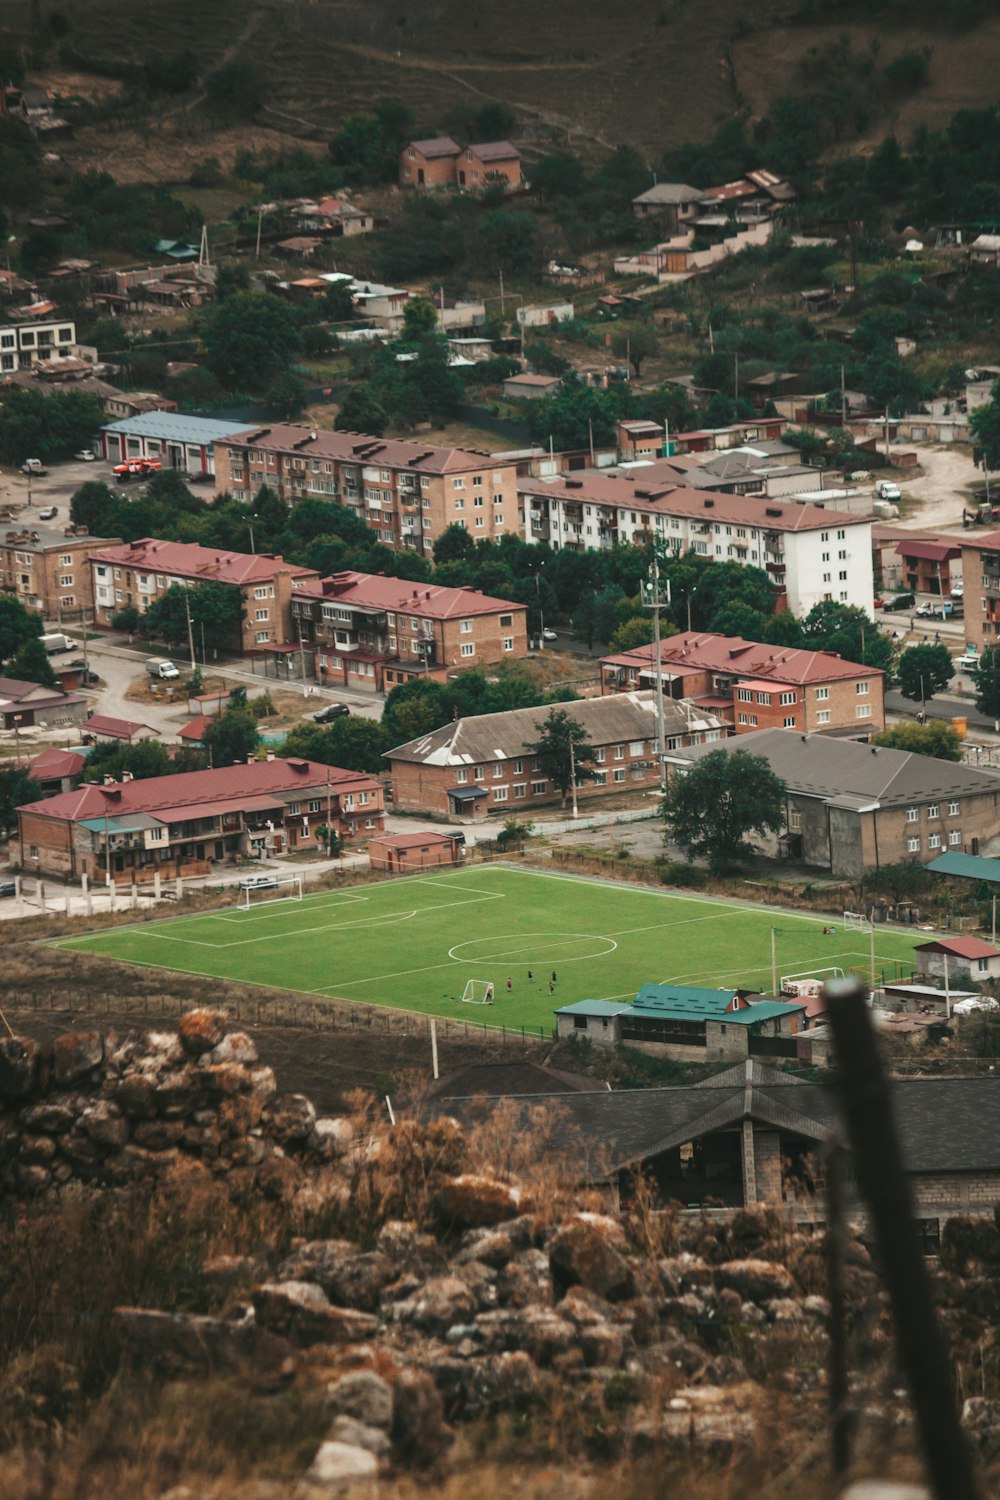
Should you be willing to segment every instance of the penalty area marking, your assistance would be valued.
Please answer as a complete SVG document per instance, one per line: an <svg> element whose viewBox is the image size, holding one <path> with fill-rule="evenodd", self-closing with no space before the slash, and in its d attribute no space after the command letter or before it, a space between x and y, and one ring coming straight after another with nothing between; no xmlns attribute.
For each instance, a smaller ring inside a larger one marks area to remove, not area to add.
<svg viewBox="0 0 1000 1500"><path fill-rule="evenodd" d="M608 956L617 950L618 944L611 938L599 935L559 932L549 932L509 934L471 940L455 945L448 950L448 957L457 963L482 965L516 959L524 961L525 955L533 955L533 961L540 966L550 961L553 953L569 944L588 945L589 951L567 956L557 955L563 964ZM509 941L519 943L517 947L501 949L496 945ZM479 950L472 953L463 952L470 949Z"/></svg>

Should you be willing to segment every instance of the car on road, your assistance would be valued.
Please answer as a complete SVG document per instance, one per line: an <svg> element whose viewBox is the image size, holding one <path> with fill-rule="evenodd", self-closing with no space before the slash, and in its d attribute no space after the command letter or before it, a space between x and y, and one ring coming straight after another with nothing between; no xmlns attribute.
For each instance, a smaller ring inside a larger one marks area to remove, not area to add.
<svg viewBox="0 0 1000 1500"><path fill-rule="evenodd" d="M49 506L40 510L38 514L39 520L46 521L55 520L58 515L58 510L56 506Z"/></svg>
<svg viewBox="0 0 1000 1500"><path fill-rule="evenodd" d="M0 882L0 898L16 896L17 889L16 882L12 881Z"/></svg>
<svg viewBox="0 0 1000 1500"><path fill-rule="evenodd" d="M174 680L179 678L181 674L175 665L169 659L152 659L146 662L146 671L149 676L161 680Z"/></svg>
<svg viewBox="0 0 1000 1500"><path fill-rule="evenodd" d="M878 499L889 501L897 501L901 499L901 492L898 485L891 481L882 480L876 486L876 495Z"/></svg>
<svg viewBox="0 0 1000 1500"><path fill-rule="evenodd" d="M885 609L885 600L880 597L876 597L873 601L873 609Z"/></svg>
<svg viewBox="0 0 1000 1500"><path fill-rule="evenodd" d="M332 722L338 718L350 714L350 709L346 704L338 703L331 703L320 709L312 715L313 721L319 724L324 724Z"/></svg>
<svg viewBox="0 0 1000 1500"><path fill-rule="evenodd" d="M272 888L276 888L279 882L275 875L256 875L244 878L240 882L240 890L254 890Z"/></svg>
<svg viewBox="0 0 1000 1500"><path fill-rule="evenodd" d="M955 668L960 671L969 672L978 668L980 659L978 653L972 652L966 652L955 659Z"/></svg>
<svg viewBox="0 0 1000 1500"><path fill-rule="evenodd" d="M40 460L36 458L28 458L21 466L20 472L27 475L34 476L45 476L48 472Z"/></svg>
<svg viewBox="0 0 1000 1500"><path fill-rule="evenodd" d="M554 630L550 628L544 628L542 631L542 638L547 641L554 641L558 639L558 633Z"/></svg>
<svg viewBox="0 0 1000 1500"><path fill-rule="evenodd" d="M915 603L915 597L913 593L904 593L894 596L886 601L885 608L889 610L899 610L912 609Z"/></svg>
<svg viewBox="0 0 1000 1500"><path fill-rule="evenodd" d="M959 582L952 585L950 592L950 596L952 600L964 600L964 583Z"/></svg>
<svg viewBox="0 0 1000 1500"><path fill-rule="evenodd" d="M92 449L85 448L76 452L74 456L76 460L86 462L94 462L96 456Z"/></svg>

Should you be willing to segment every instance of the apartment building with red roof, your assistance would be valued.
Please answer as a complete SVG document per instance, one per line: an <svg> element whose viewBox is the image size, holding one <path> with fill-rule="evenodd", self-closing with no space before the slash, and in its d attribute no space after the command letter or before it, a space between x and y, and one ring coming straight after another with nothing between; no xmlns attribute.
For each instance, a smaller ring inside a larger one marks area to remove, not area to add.
<svg viewBox="0 0 1000 1500"><path fill-rule="evenodd" d="M83 785L72 791L18 808L18 861L22 870L77 880L81 877L151 880L156 873L168 877L208 873L212 862L276 855L315 845L317 827L330 824L346 840L366 838L383 831L384 799L382 784L371 776L295 758L265 760L201 771L137 780Z"/></svg>
<svg viewBox="0 0 1000 1500"><path fill-rule="evenodd" d="M298 648L292 634L291 601L293 584L318 577L317 571L293 564L273 554L246 554L193 544L146 538L127 544L96 549L90 556L96 625L109 628L112 616L127 605L135 606L142 614L174 584L188 586L211 582L229 585L239 590L242 602L241 629L230 645L246 654L286 647L290 653Z"/></svg>
<svg viewBox="0 0 1000 1500"><path fill-rule="evenodd" d="M214 447L217 491L248 502L264 484L289 506L304 498L330 499L351 510L367 524L374 537L393 549L430 555L435 540L453 523L468 530L476 541L518 532L517 463L480 452L398 439L381 439L356 433L335 432L288 424L277 424L218 439Z"/></svg>
<svg viewBox="0 0 1000 1500"><path fill-rule="evenodd" d="M735 562L765 570L775 587L779 603L801 618L818 602L835 601L873 612L873 574L870 520L811 504L783 503L764 497L711 493L677 482L647 480L641 467L628 475L609 475L590 470L551 478L518 479L519 518L525 539L578 551L607 549L622 541L648 546L654 539L676 553L691 552L708 560Z"/></svg>
<svg viewBox="0 0 1000 1500"><path fill-rule="evenodd" d="M508 140L471 144L463 147L447 136L410 141L399 156L399 186L412 188L455 187L475 191L500 183L508 189L519 185L522 180L521 159L518 151Z"/></svg>
<svg viewBox="0 0 1000 1500"><path fill-rule="evenodd" d="M661 672L665 696L687 699L716 714L738 734L766 728L793 729L845 736L882 732L885 726L885 674L880 669L851 662L829 653L777 646L706 632L684 632L661 641ZM654 646L649 645L600 660L602 695L654 687L656 679Z"/></svg>
<svg viewBox="0 0 1000 1500"><path fill-rule="evenodd" d="M312 651L317 678L328 686L339 684L375 691L386 691L419 675L444 681L452 671L495 665L527 655L527 606L487 595L471 587L447 587L345 570L324 579L304 580L293 588L292 611L296 633Z"/></svg>

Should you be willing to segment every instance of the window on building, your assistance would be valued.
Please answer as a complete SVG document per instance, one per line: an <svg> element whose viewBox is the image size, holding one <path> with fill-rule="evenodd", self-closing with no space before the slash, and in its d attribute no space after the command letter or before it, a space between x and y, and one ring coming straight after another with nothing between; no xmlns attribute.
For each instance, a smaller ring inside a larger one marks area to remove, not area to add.
<svg viewBox="0 0 1000 1500"><path fill-rule="evenodd" d="M499 780L503 778L505 771L504 766L502 762L497 762L493 768L493 776L495 780Z"/></svg>
<svg viewBox="0 0 1000 1500"><path fill-rule="evenodd" d="M831 718L831 712L828 710L822 710L817 712L816 719L818 724L826 724L830 722Z"/></svg>
<svg viewBox="0 0 1000 1500"><path fill-rule="evenodd" d="M494 787L492 795L494 802L506 802L508 799L509 790L507 786Z"/></svg>
<svg viewBox="0 0 1000 1500"><path fill-rule="evenodd" d="M614 769L613 778L616 783L624 782L625 778L625 771L623 767L619 769Z"/></svg>
<svg viewBox="0 0 1000 1500"><path fill-rule="evenodd" d="M929 804L927 810L927 815L929 818L936 819L940 817L940 808L939 804Z"/></svg>
<svg viewBox="0 0 1000 1500"><path fill-rule="evenodd" d="M532 780L531 787L533 795L544 795L547 788L547 780Z"/></svg>
<svg viewBox="0 0 1000 1500"><path fill-rule="evenodd" d="M605 785L607 782L607 771L598 771L593 774L593 780L596 785Z"/></svg>
<svg viewBox="0 0 1000 1500"><path fill-rule="evenodd" d="M520 759L516 759L513 764L513 770L514 774L522 774L523 770L523 761Z"/></svg>
<svg viewBox="0 0 1000 1500"><path fill-rule="evenodd" d="M72 554L60 555L60 566L66 567L71 566L73 562L73 558Z"/></svg>
<svg viewBox="0 0 1000 1500"><path fill-rule="evenodd" d="M60 575L59 580L59 587L64 588L70 587L73 585L74 579L72 574Z"/></svg>
<svg viewBox="0 0 1000 1500"><path fill-rule="evenodd" d="M260 622L267 621L269 618L269 611L266 609L260 609L255 611L255 621Z"/></svg>
<svg viewBox="0 0 1000 1500"><path fill-rule="evenodd" d="M868 695L870 691L870 684L867 680L856 682L855 687L856 695L863 696Z"/></svg>
<svg viewBox="0 0 1000 1500"><path fill-rule="evenodd" d="M514 648L514 637L503 637L503 650L506 652L513 652Z"/></svg>
<svg viewBox="0 0 1000 1500"><path fill-rule="evenodd" d="M614 748L614 760L620 760L624 759L625 749L624 745L616 745Z"/></svg>
<svg viewBox="0 0 1000 1500"><path fill-rule="evenodd" d="M473 621L470 619L465 619L460 621L460 633L465 634L469 634L473 632Z"/></svg>
<svg viewBox="0 0 1000 1500"><path fill-rule="evenodd" d="M458 768L456 771L456 779L459 784L466 784L468 779L466 768Z"/></svg>
<svg viewBox="0 0 1000 1500"><path fill-rule="evenodd" d="M780 704L783 706L795 705L797 698L795 691L787 691L780 694Z"/></svg>
<svg viewBox="0 0 1000 1500"><path fill-rule="evenodd" d="M474 643L463 643L461 646L461 653L462 657L472 657L475 653L475 647Z"/></svg>
<svg viewBox="0 0 1000 1500"><path fill-rule="evenodd" d="M477 765L474 769L474 780L478 782L485 780L483 766Z"/></svg>
<svg viewBox="0 0 1000 1500"><path fill-rule="evenodd" d="M960 830L954 829L949 831L948 836L948 843L952 846L960 845L962 841L962 836Z"/></svg>
<svg viewBox="0 0 1000 1500"><path fill-rule="evenodd" d="M527 788L525 783L514 784L514 795L515 799L521 799L525 797Z"/></svg>
<svg viewBox="0 0 1000 1500"><path fill-rule="evenodd" d="M783 721L783 727L788 728L796 728L796 721L794 716L786 716Z"/></svg>
<svg viewBox="0 0 1000 1500"><path fill-rule="evenodd" d="M828 687L820 687L816 689L816 701L828 701L829 699L830 691Z"/></svg>
<svg viewBox="0 0 1000 1500"><path fill-rule="evenodd" d="M940 848L941 844L941 834L934 833L929 835L928 840L928 847L932 849Z"/></svg>
<svg viewBox="0 0 1000 1500"><path fill-rule="evenodd" d="M958 816L960 808L959 802L953 800L948 803L948 816Z"/></svg>
<svg viewBox="0 0 1000 1500"><path fill-rule="evenodd" d="M919 819L919 809L916 807L909 807L906 812L906 822L911 823L916 823Z"/></svg>
<svg viewBox="0 0 1000 1500"><path fill-rule="evenodd" d="M919 837L908 837L906 843L908 853L917 853L920 849L920 841Z"/></svg>
<svg viewBox="0 0 1000 1500"><path fill-rule="evenodd" d="M499 626L500 630L512 628L513 618L511 614L506 614L499 617Z"/></svg>
<svg viewBox="0 0 1000 1500"><path fill-rule="evenodd" d="M856 718L861 719L870 718L872 714L871 704L860 704L856 706Z"/></svg>

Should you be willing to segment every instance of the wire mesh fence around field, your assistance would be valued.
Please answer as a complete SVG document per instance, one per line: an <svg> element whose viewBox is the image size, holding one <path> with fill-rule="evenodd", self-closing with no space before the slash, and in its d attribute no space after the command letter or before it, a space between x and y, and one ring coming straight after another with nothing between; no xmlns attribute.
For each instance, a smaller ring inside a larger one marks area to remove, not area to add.
<svg viewBox="0 0 1000 1500"><path fill-rule="evenodd" d="M426 1015L373 1006L360 1006L336 1001L320 1004L300 995L252 995L238 996L223 995L214 1004L227 1011L235 1022L249 1025L284 1026L325 1031L365 1031L375 1034L400 1036L428 1034L433 1019L439 1038L457 1037L502 1045L511 1042L547 1042L553 1039L552 1028L499 1024ZM171 994L97 995L67 991L49 990L5 997L1 1004L11 1010L27 1010L42 1014L142 1017L151 1021L174 1020L207 1001Z"/></svg>

